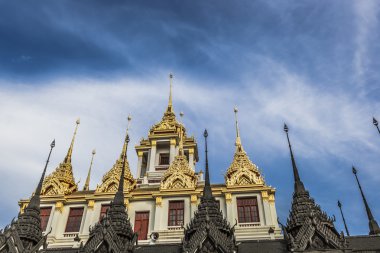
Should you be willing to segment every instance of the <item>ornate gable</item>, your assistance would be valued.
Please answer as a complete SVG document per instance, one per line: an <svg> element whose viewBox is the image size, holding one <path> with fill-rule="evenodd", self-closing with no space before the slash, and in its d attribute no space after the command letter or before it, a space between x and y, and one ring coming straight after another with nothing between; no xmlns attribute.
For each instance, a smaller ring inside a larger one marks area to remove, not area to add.
<svg viewBox="0 0 380 253"><path fill-rule="evenodd" d="M41 193L43 195L67 195L77 191L78 187L77 183L75 183L71 163L66 163L64 162L59 164L55 171L46 177L44 181Z"/></svg>
<svg viewBox="0 0 380 253"><path fill-rule="evenodd" d="M46 177L43 183L41 194L44 195L67 195L77 191L78 187L77 182L76 184L74 179L71 161L73 150L75 139L80 122L79 118L76 122L76 126L71 143L66 156L63 162L59 164L55 171Z"/></svg>
<svg viewBox="0 0 380 253"><path fill-rule="evenodd" d="M121 173L123 164L122 158L119 158L110 170L104 175L102 179L102 183L98 186L97 187L96 192L102 192L104 193L115 192L117 191ZM136 184L136 180L134 179L132 174L131 174L128 161L126 161L126 167L124 179L124 190L129 192L130 191L135 188Z"/></svg>
<svg viewBox="0 0 380 253"><path fill-rule="evenodd" d="M259 170L257 166L251 162L248 156L241 145L240 143L239 146L237 146L233 161L227 171L225 177L226 185L229 186L255 185L264 185L265 183L264 179Z"/></svg>
<svg viewBox="0 0 380 253"><path fill-rule="evenodd" d="M194 172L190 167L185 155L177 155L169 168L165 173L162 179L160 188L161 190L178 189L195 189L197 182L197 177Z"/></svg>

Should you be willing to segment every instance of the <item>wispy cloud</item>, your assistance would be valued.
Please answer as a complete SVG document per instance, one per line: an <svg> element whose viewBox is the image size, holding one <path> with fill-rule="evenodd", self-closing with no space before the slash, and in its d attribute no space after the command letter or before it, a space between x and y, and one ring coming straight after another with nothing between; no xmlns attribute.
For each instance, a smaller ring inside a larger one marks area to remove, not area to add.
<svg viewBox="0 0 380 253"><path fill-rule="evenodd" d="M291 128L291 136L304 181L319 203L331 213L335 212L333 204L338 197L358 193L352 184L349 167L353 162L361 168L361 176L367 183L369 193L380 181L376 166L379 162L380 145L373 139L377 137L370 120L373 114L379 114L380 102L368 101L349 93L333 93L320 89L317 85L290 71L285 66L267 59L262 67L273 70L268 75L257 77L246 75L245 79L235 85L224 84L217 90L195 78L185 78L178 72L174 87L174 110L186 112L184 122L189 132L198 138L201 160L196 169L203 169L203 148L201 136L204 127L210 131L212 178L213 182L223 182L222 174L231 162L234 149L234 131L233 106L238 105L243 144L253 160L263 169L268 183L278 188L277 200L279 212L284 221L289 206L292 187L291 173L287 147L282 129L283 122L287 122ZM3 180L1 184L2 214L0 224L5 225L17 212L17 200L29 196L38 180L50 141L55 137L57 142L49 168L50 173L64 157L70 142L76 118L82 117L74 152L73 162L75 178L83 183L89 165L92 149L97 148L91 185L93 189L101 180L102 175L111 168L121 150L127 114L131 113L133 117L131 133L130 162L133 172L136 173L136 156L132 147L146 134L151 125L159 121L167 104L168 92L166 72L147 78L136 79L127 77L109 82L92 79L60 80L35 88L3 81L0 91L0 124L2 128L0 135L0 152L2 156L0 168ZM354 221L358 232L367 231L362 220ZM356 199L346 198L347 208L359 205ZM372 191L370 199L378 198L377 193ZM320 191L321 186L326 187L327 191ZM374 208L380 209L373 200ZM355 217L361 213L351 215Z"/></svg>

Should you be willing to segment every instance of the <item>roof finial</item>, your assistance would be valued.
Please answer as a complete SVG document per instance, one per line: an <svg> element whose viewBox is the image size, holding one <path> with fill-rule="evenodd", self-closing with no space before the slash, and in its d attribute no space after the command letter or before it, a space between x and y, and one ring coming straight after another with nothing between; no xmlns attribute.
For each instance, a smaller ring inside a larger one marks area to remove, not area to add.
<svg viewBox="0 0 380 253"><path fill-rule="evenodd" d="M76 135L77 133L78 127L80 123L80 119L79 117L76 121L76 125L72 140L67 154L65 158L64 163L71 163L71 160L73 149L74 144Z"/></svg>
<svg viewBox="0 0 380 253"><path fill-rule="evenodd" d="M236 107L234 107L235 120L236 136L236 140L235 144L237 149L237 151L241 151L243 150L240 136L240 132L238 122L238 116L237 118L238 108Z"/></svg>
<svg viewBox="0 0 380 253"><path fill-rule="evenodd" d="M380 135L380 130L378 124L379 126L378 122L374 116L373 119L373 123L377 129Z"/></svg>
<svg viewBox="0 0 380 253"><path fill-rule="evenodd" d="M305 191L305 189L303 183L300 179L299 173L296 164L292 149L288 133L289 129L287 125L285 123L284 125L284 130L286 133L287 138L290 151L292 164L294 177L295 183L294 182L295 188L295 193L299 193L300 192Z"/></svg>
<svg viewBox="0 0 380 253"><path fill-rule="evenodd" d="M208 133L206 128L204 132L205 144L205 183L203 195L204 198L212 198L212 192L210 182L209 172L208 159L208 154L207 141Z"/></svg>
<svg viewBox="0 0 380 253"><path fill-rule="evenodd" d="M180 118L181 116L180 125L180 133L179 148L179 155L182 155L180 156L184 155L183 144L183 125L182 125L184 113L182 112L180 112Z"/></svg>
<svg viewBox="0 0 380 253"><path fill-rule="evenodd" d="M128 133L130 125L131 119L132 119L130 115L128 117L128 122L125 140L124 144L123 149L122 159L123 163L120 177L118 189L117 193L115 194L114 203L117 204L124 205L124 180L125 170L127 159L127 149L129 141L130 141Z"/></svg>
<svg viewBox="0 0 380 253"><path fill-rule="evenodd" d="M355 167L353 165L352 170L352 171L355 176L359 189L361 193L362 197L364 203L368 218L369 222L369 227L370 231L369 234L371 235L380 234L380 229L376 221L373 216L370 208L368 204L362 189L357 175L357 171Z"/></svg>
<svg viewBox="0 0 380 253"><path fill-rule="evenodd" d="M169 101L167 110L168 112L172 112L173 111L172 96L172 83L173 77L174 77L172 73L169 74L170 86Z"/></svg>
<svg viewBox="0 0 380 253"><path fill-rule="evenodd" d="M88 172L88 173L85 184L83 189L84 191L88 191L89 189L90 178L92 166L93 164L94 155L96 154L96 150L94 149L93 148L92 155L90 166Z"/></svg>
<svg viewBox="0 0 380 253"><path fill-rule="evenodd" d="M28 206L28 208L30 208L39 209L40 203L40 196L43 183L45 177L46 171L50 158L52 151L55 146L55 141L54 139L50 145L50 149L51 148L42 174L38 185L32 198Z"/></svg>
<svg viewBox="0 0 380 253"><path fill-rule="evenodd" d="M340 201L338 200L337 204L340 210L341 215L342 217L346 232L347 236L350 236L348 228L346 222L342 209L342 205Z"/></svg>

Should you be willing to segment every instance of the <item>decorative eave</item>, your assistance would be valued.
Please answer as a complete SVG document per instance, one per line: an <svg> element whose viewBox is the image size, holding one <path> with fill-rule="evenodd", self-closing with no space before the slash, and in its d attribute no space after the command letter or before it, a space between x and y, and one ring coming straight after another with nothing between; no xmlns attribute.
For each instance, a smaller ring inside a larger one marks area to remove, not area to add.
<svg viewBox="0 0 380 253"><path fill-rule="evenodd" d="M96 191L96 193L114 193L117 191L121 173L123 164L123 162L121 158L116 161L116 162L110 170L103 176L101 184L97 186ZM124 190L125 192L129 192L135 188L136 186L137 181L134 179L132 173L131 175L129 164L127 160L125 166L126 166L124 178Z"/></svg>
<svg viewBox="0 0 380 253"><path fill-rule="evenodd" d="M235 152L233 161L227 171L225 176L225 180L227 187L239 186L248 185L265 185L265 181L258 168L249 158L245 151L244 151L242 147L238 147Z"/></svg>
<svg viewBox="0 0 380 253"><path fill-rule="evenodd" d="M67 195L71 194L76 191L77 191L78 187L77 183L75 183L72 168L72 164L63 162L59 164L55 171L46 177L42 186L41 195Z"/></svg>
<svg viewBox="0 0 380 253"><path fill-rule="evenodd" d="M189 165L185 155L177 155L174 160L165 173L162 178L160 190L183 189L195 189L197 185L197 181L198 179L194 172Z"/></svg>

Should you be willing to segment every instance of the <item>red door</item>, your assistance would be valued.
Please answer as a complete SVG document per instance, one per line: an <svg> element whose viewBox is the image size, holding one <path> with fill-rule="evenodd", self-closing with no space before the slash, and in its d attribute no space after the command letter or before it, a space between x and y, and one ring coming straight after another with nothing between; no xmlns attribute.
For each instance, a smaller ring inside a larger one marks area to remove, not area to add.
<svg viewBox="0 0 380 253"><path fill-rule="evenodd" d="M145 212L136 212L135 219L134 227L134 231L138 233L138 240L147 240L148 229L149 221L149 211Z"/></svg>

